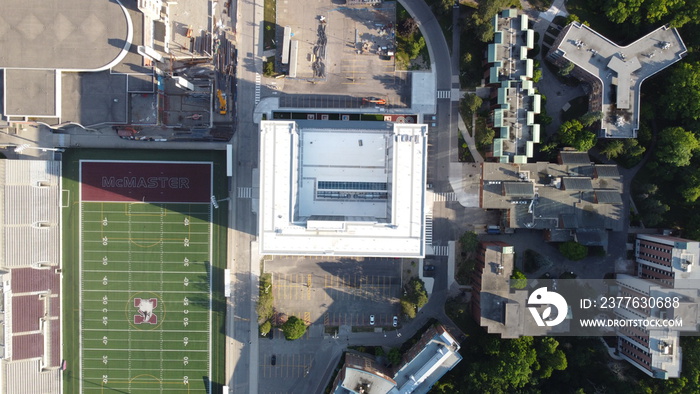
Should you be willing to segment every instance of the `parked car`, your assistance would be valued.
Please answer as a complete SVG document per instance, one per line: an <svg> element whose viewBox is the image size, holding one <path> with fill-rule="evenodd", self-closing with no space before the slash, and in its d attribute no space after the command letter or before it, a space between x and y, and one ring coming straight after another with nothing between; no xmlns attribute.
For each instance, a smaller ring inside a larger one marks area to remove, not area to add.
<svg viewBox="0 0 700 394"><path fill-rule="evenodd" d="M393 318L393 324L392 322L393 327L397 327L398 323L398 318L399 317L395 316Z"/></svg>
<svg viewBox="0 0 700 394"><path fill-rule="evenodd" d="M271 329L269 332L269 338L270 340L274 339L274 329Z"/></svg>
<svg viewBox="0 0 700 394"><path fill-rule="evenodd" d="M274 365L272 366L276 365L276 355L272 355L271 360L271 365Z"/></svg>
<svg viewBox="0 0 700 394"><path fill-rule="evenodd" d="M424 270L427 271L434 271L436 268L436 266L434 265L424 265Z"/></svg>
<svg viewBox="0 0 700 394"><path fill-rule="evenodd" d="M374 325L375 323L375 317L374 315L370 315L370 325Z"/></svg>

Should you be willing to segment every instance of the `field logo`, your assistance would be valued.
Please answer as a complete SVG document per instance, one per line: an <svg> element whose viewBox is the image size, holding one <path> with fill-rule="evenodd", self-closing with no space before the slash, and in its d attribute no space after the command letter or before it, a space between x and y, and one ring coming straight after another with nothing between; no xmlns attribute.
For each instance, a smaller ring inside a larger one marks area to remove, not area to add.
<svg viewBox="0 0 700 394"><path fill-rule="evenodd" d="M154 310L157 306L157 298L144 299L138 298L134 298L134 306L137 310L138 314L134 316L134 324L141 324L145 323L152 324L157 324L158 320L157 315L153 313Z"/></svg>
<svg viewBox="0 0 700 394"><path fill-rule="evenodd" d="M528 307L537 325L541 327L559 325L566 317L568 306L565 299L558 293L551 291L547 291L547 287L540 287L530 294L528 301L528 305L549 305L543 312L541 317L536 307ZM556 318L551 318L550 316L552 312L552 304L556 307L557 313Z"/></svg>

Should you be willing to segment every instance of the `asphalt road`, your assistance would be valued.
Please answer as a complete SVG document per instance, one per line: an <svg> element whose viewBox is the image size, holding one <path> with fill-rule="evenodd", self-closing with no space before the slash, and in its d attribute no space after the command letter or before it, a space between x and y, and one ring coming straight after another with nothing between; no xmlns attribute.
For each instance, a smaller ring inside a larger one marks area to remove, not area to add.
<svg viewBox="0 0 700 394"><path fill-rule="evenodd" d="M255 103L256 74L262 71L261 27L263 5L261 0L255 2L239 2L236 28L239 59L237 69L237 131L232 141L237 162L231 193L234 208L231 219L232 226L229 241L233 251L229 266L233 273L233 303L229 305L229 320L227 330L231 339L228 343L227 356L227 375L231 377L229 383L232 392L258 392L258 368L264 360L259 360L257 326L251 300L258 273L251 273L250 243L256 235L256 216L251 209L251 200L238 198L237 189L253 186L252 171L257 165L258 140L257 127L251 120ZM344 348L355 344L395 346L409 338L432 316L450 324L443 311L443 305L447 295L447 272L445 259L438 259L433 296L418 318L405 326L393 336L386 336L382 333L348 333L333 339L319 337L321 358L309 366L311 380L302 383L305 388L322 387L327 381ZM418 22L428 45L438 90L450 90L458 79L453 73L451 56L440 27L428 6L421 0L406 0L401 3ZM429 160L434 160L434 179L429 179L437 191L452 192L448 183L451 143L456 141L457 121L457 104L449 99L440 99L436 108L439 123L436 154ZM453 234L437 229L436 234L446 244ZM455 40L458 45L458 33Z"/></svg>
<svg viewBox="0 0 700 394"><path fill-rule="evenodd" d="M257 368L253 367L258 365L257 338L257 323L255 315L253 298L258 272L251 272L251 245L256 233L256 215L252 213L252 198L238 198L238 188L253 188L253 168L258 166L258 147L257 128L253 121L253 112L255 104L256 77L262 70L262 40L263 0L238 2L238 9L231 15L234 19L239 58L237 64L237 95L236 108L237 130L232 140L234 155L234 175L231 190L231 197L233 208L231 212L229 234L229 260L228 265L232 273L232 296L229 302L227 314L227 350L226 373L229 378L228 384L232 393L257 393Z"/></svg>

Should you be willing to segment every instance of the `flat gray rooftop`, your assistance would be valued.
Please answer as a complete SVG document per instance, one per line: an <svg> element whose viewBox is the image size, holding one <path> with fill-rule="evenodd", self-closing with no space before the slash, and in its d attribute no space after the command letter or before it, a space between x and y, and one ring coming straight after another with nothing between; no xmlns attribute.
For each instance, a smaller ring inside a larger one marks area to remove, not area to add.
<svg viewBox="0 0 700 394"><path fill-rule="evenodd" d="M642 81L681 59L686 52L686 48L676 29L663 26L627 46L619 46L585 25L573 23L562 32L564 36L557 49L564 57L601 81L602 85L602 110L605 115L602 124L606 137L619 138L634 138L638 127L640 92Z"/></svg>
<svg viewBox="0 0 700 394"><path fill-rule="evenodd" d="M14 93L5 97L6 106L4 115L54 116L56 115L56 70L25 70L9 69L5 71L5 85L6 91Z"/></svg>
<svg viewBox="0 0 700 394"><path fill-rule="evenodd" d="M0 35L3 39L2 51L0 51L0 68L64 69L85 70L103 69L120 55L128 38L130 21L122 7L114 0L2 0L0 4Z"/></svg>

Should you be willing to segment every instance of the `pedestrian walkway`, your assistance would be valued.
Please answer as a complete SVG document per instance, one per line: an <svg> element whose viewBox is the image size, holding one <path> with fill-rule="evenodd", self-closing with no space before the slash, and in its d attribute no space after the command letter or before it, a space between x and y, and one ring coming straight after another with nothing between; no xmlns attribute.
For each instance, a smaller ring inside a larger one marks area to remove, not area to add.
<svg viewBox="0 0 700 394"><path fill-rule="evenodd" d="M469 134L465 123L460 113L458 119L458 130L462 135L465 141L468 145L470 152L476 163L481 163L484 161L483 158L476 148L475 143L473 136ZM472 129L476 128L475 127L475 120L471 118L472 124Z"/></svg>
<svg viewBox="0 0 700 394"><path fill-rule="evenodd" d="M238 194L237 192L238 198L252 198L252 187L238 187Z"/></svg>
<svg viewBox="0 0 700 394"><path fill-rule="evenodd" d="M427 245L431 245L432 243L432 212L428 212L426 209L425 222L425 244Z"/></svg>
<svg viewBox="0 0 700 394"><path fill-rule="evenodd" d="M555 0L550 8L546 12L540 13L540 18L547 21L551 22L555 17L559 15L564 16L568 16L568 12L566 11L565 4L565 0Z"/></svg>
<svg viewBox="0 0 700 394"><path fill-rule="evenodd" d="M452 192L435 192L433 193L435 202L450 201L457 201L456 193Z"/></svg>
<svg viewBox="0 0 700 394"><path fill-rule="evenodd" d="M258 72L255 75L255 102L256 106L260 101L261 93L261 76Z"/></svg>
<svg viewBox="0 0 700 394"><path fill-rule="evenodd" d="M448 256L448 252L449 250L447 245L433 245L432 247L434 256Z"/></svg>
<svg viewBox="0 0 700 394"><path fill-rule="evenodd" d="M437 98L440 99L447 99L451 98L451 91L449 90L438 90L437 93Z"/></svg>

